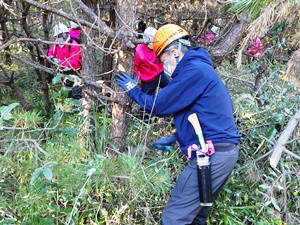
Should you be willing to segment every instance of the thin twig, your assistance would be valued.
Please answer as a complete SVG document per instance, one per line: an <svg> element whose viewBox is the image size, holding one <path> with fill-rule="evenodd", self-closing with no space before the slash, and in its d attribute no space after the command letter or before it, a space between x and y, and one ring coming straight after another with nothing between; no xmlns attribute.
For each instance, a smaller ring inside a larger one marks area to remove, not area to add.
<svg viewBox="0 0 300 225"><path fill-rule="evenodd" d="M54 127L46 128L41 128L29 131L27 132L31 132L42 131L53 130L57 128L64 114L62 113L55 126ZM29 128L15 127L11 127L1 126L5 129L10 130L26 130Z"/></svg>
<svg viewBox="0 0 300 225"><path fill-rule="evenodd" d="M299 156L294 153L290 151L285 148L284 149L283 151L288 154L299 160L300 160L300 156Z"/></svg>
<svg viewBox="0 0 300 225"><path fill-rule="evenodd" d="M18 139L10 138L12 139L8 139L0 140L0 143L4 143L9 142L13 143L14 142L23 142L27 143L28 142L32 142L34 144L35 148L39 150L41 152L42 152L47 158L50 154L43 150L39 145L35 139L25 138ZM11 151L9 150L7 150L5 154L4 155L4 156L9 152Z"/></svg>
<svg viewBox="0 0 300 225"><path fill-rule="evenodd" d="M283 185L284 199L283 214L283 218L282 219L284 223L286 221L287 205L287 190L286 181L286 177L283 166L282 165L281 163L280 166L280 167L282 175Z"/></svg>
<svg viewBox="0 0 300 225"><path fill-rule="evenodd" d="M253 88L255 84L253 84L255 83L248 80L243 79L235 76L231 75L220 74L220 76L225 77L231 79L237 80L242 82L243 83L244 83L248 86L252 88Z"/></svg>
<svg viewBox="0 0 300 225"><path fill-rule="evenodd" d="M254 160L253 160L245 165L237 169L236 172L238 172L243 169L249 166L250 164L255 163L263 159L269 155L273 152L273 149L269 151L263 155Z"/></svg>

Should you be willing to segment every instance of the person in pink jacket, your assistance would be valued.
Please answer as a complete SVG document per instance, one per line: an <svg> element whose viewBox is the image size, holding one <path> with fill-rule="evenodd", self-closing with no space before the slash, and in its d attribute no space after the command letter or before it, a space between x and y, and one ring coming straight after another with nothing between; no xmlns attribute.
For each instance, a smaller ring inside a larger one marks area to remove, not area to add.
<svg viewBox="0 0 300 225"><path fill-rule="evenodd" d="M50 58L50 61L58 63L60 71L66 74L77 74L77 72L81 69L82 65L82 55L81 48L80 46L76 46L77 42L70 37L69 32L68 34L69 30L64 24L58 23L54 28L54 32L53 36L57 39L54 41L58 43L57 44L53 44L50 48L47 54L48 58ZM75 44L73 45L67 45L65 44L70 43Z"/></svg>
<svg viewBox="0 0 300 225"><path fill-rule="evenodd" d="M71 29L70 27L69 33L70 37L76 40L76 42L80 43L80 41L81 31L82 31L80 26L76 23L75 24L72 20L70 23Z"/></svg>
<svg viewBox="0 0 300 225"><path fill-rule="evenodd" d="M144 30L143 36L144 42L149 44L140 44L136 47L134 59L134 71L136 75L141 81L141 90L145 93L150 95L154 95L156 91L157 87L163 88L169 83L169 79L167 77L164 72L164 67L162 63L156 64L156 56L152 49L152 43L153 37L156 32L156 29L152 27L149 27Z"/></svg>
<svg viewBox="0 0 300 225"><path fill-rule="evenodd" d="M68 94L69 99L70 98L78 99L82 98L82 85L78 82L82 80L78 77L80 71L82 67L82 54L81 47L77 45L80 44L76 40L70 37L69 33L69 29L63 24L60 23L55 26L53 30L54 32L53 36L57 38L55 41L57 44L52 45L47 53L47 59L51 62L57 66L60 73L69 75L73 75L74 80L67 78L63 80L63 86L71 88ZM65 45L70 43L75 45Z"/></svg>

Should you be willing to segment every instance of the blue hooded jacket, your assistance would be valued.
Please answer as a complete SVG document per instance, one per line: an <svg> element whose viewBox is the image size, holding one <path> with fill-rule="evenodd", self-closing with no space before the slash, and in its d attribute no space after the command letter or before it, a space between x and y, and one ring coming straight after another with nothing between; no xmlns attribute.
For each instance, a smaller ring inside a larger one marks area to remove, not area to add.
<svg viewBox="0 0 300 225"><path fill-rule="evenodd" d="M233 115L233 108L231 99L227 89L222 81L214 69L208 52L204 48L196 47L188 50L177 65L172 75L172 79L168 85L159 91L156 96L152 96L144 94L137 86L128 92L129 96L143 108L154 115L161 117L174 116L174 121L176 129L177 141L179 142L181 151L187 156L187 148L192 144L199 144L198 138L192 126L188 120L188 116L193 113L196 113L200 122L205 140L210 140L214 143L229 143L238 144L240 137L236 127ZM191 158L195 157L194 153Z"/></svg>

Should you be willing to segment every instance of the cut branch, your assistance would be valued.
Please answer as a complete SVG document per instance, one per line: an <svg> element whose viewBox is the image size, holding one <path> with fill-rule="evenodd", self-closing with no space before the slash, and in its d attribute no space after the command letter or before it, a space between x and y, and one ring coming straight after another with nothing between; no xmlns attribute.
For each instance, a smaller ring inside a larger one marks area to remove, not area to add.
<svg viewBox="0 0 300 225"><path fill-rule="evenodd" d="M273 152L270 158L270 165L274 168L277 166L280 159L283 151L287 152L288 154L288 151L285 151L285 146L288 142L288 140L292 134L295 128L299 122L300 116L300 108L295 114L295 115L291 117L286 127L278 139L273 151Z"/></svg>
<svg viewBox="0 0 300 225"><path fill-rule="evenodd" d="M229 27L221 34L219 39L209 50L210 53L213 59L214 65L216 68L220 64L224 57L230 54L234 49L242 38L242 36L248 25L245 14L238 19L239 18L234 18L233 21L230 21L230 27Z"/></svg>

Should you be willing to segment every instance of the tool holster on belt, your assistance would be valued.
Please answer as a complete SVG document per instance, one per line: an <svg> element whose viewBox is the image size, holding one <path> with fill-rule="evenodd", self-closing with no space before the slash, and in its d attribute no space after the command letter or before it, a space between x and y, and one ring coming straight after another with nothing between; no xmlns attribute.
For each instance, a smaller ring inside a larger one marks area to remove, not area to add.
<svg viewBox="0 0 300 225"><path fill-rule="evenodd" d="M199 194L200 206L212 206L212 187L211 174L210 161L210 157L215 151L214 147L211 141L207 141L206 143L207 149L203 150L195 144L189 146L188 151L188 156L191 157L191 151L196 151L197 168L198 180Z"/></svg>
<svg viewBox="0 0 300 225"><path fill-rule="evenodd" d="M200 152L198 153L197 151L196 155L197 159L197 170L198 178L199 192L200 206L212 206L212 187L211 174L210 161L210 157Z"/></svg>

